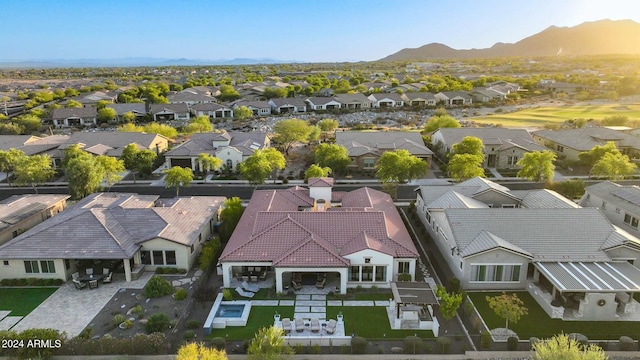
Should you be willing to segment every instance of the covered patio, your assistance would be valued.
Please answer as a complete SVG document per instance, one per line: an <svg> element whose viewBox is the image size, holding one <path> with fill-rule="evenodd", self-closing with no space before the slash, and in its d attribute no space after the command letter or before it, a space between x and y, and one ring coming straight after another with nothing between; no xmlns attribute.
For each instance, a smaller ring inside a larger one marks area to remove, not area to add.
<svg viewBox="0 0 640 360"><path fill-rule="evenodd" d="M634 293L640 292L640 270L629 262L537 262L533 263L534 268L533 281L528 287L530 293L552 318L560 318L564 320L591 321L640 320L637 313L638 303L633 297Z"/></svg>
<svg viewBox="0 0 640 360"><path fill-rule="evenodd" d="M393 299L389 304L388 311L392 329L409 329L432 330L435 336L438 337L439 326L438 319L434 316L433 305L439 304L434 292L429 283L415 282L391 282L391 288Z"/></svg>

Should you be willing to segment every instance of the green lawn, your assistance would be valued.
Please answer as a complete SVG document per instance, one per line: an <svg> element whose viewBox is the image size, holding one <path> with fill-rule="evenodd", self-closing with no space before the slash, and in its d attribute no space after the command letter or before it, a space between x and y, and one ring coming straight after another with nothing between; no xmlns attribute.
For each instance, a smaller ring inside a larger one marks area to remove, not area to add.
<svg viewBox="0 0 640 360"><path fill-rule="evenodd" d="M597 340L616 340L623 335L637 338L640 333L640 322L599 322L577 321L565 321L558 319L551 319L537 303L528 292L517 292L519 298L523 300L528 310L528 315L523 316L521 320L515 324L509 324L509 328L515 331L518 335L520 339L527 339L531 337L546 338L562 332L567 333L582 333L590 339ZM504 327L505 323L504 319L500 318L489 308L485 297L499 295L499 292L484 292L480 293L468 293L488 327L492 329Z"/></svg>
<svg viewBox="0 0 640 360"><path fill-rule="evenodd" d="M274 316L276 312L280 314L282 318L293 318L294 312L294 307L281 307L277 306L273 307L265 306L252 306L250 314L247 322L247 326L241 327L227 327L224 329L213 329L210 336L213 337L222 337L231 340L253 339L254 335L260 328L272 326L274 322Z"/></svg>
<svg viewBox="0 0 640 360"><path fill-rule="evenodd" d="M472 120L481 123L488 123L501 124L507 127L527 127L529 126L542 127L546 124L553 123L561 123L567 120L580 118L600 120L608 116L621 115L625 115L631 120L636 119L640 119L640 104L603 104L601 105L569 105L554 107L545 107L530 109L509 113L499 113L487 116L479 117L473 117Z"/></svg>
<svg viewBox="0 0 640 360"><path fill-rule="evenodd" d="M0 288L0 310L11 310L10 316L25 316L28 314L59 288L53 288L47 287L45 288Z"/></svg>

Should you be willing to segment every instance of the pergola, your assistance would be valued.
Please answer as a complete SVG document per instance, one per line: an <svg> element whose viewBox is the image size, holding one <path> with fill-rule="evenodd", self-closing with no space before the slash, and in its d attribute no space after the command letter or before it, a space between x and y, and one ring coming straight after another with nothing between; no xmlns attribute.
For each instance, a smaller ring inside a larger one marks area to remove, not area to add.
<svg viewBox="0 0 640 360"><path fill-rule="evenodd" d="M400 318L400 306L413 305L432 305L439 304L434 291L428 283L420 282L391 282L391 289L396 306L396 317Z"/></svg>

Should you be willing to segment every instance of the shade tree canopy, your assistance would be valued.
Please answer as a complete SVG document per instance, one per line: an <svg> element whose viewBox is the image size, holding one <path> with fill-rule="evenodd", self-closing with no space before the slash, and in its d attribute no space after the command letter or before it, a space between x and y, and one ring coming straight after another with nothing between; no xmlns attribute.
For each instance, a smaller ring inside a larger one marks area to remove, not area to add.
<svg viewBox="0 0 640 360"><path fill-rule="evenodd" d="M283 151L287 154L296 142L307 142L310 136L314 130L314 126L310 125L307 121L298 119L289 119L285 120L280 120L273 126L274 134L273 140L282 146Z"/></svg>
<svg viewBox="0 0 640 360"><path fill-rule="evenodd" d="M525 153L521 159L515 164L521 168L517 173L517 177L526 179L537 182L548 182L553 180L555 167L554 162L556 159L556 154L550 151L546 150L544 151L534 151Z"/></svg>
<svg viewBox="0 0 640 360"><path fill-rule="evenodd" d="M410 181L425 176L428 171L428 166L426 162L419 158L413 155L409 151L402 149L397 149L399 150L385 152L378 160L376 164L376 177L384 183L391 182L401 182Z"/></svg>
<svg viewBox="0 0 640 360"><path fill-rule="evenodd" d="M449 160L447 167L447 171L451 177L458 181L469 179L475 177L484 177L483 158L482 156L471 154L454 154Z"/></svg>
<svg viewBox="0 0 640 360"><path fill-rule="evenodd" d="M165 174L164 181L167 188L176 188L176 197L180 196L179 195L179 191L180 187L189 187L193 179L193 172L191 168L187 168L178 166L175 166L163 171Z"/></svg>
<svg viewBox="0 0 640 360"><path fill-rule="evenodd" d="M267 149L255 151L253 155L249 156L248 158L238 165L238 169L241 175L251 183L254 184L262 184L275 169L285 169L286 161L282 153L273 148L269 148Z"/></svg>
<svg viewBox="0 0 640 360"><path fill-rule="evenodd" d="M423 128L424 133L432 133L441 128L457 128L461 127L460 123L454 118L446 114L446 112L442 113L437 112L435 116L431 117L425 124L424 129Z"/></svg>
<svg viewBox="0 0 640 360"><path fill-rule="evenodd" d="M318 166L323 167L329 167L335 173L344 173L351 162L351 158L349 157L348 150L343 145L323 143L315 147L314 151L315 161Z"/></svg>
<svg viewBox="0 0 640 360"><path fill-rule="evenodd" d="M620 180L636 174L637 165L630 160L628 156L624 155L619 152L615 153L607 152L596 162L591 170L591 175L594 176L602 177L613 180Z"/></svg>
<svg viewBox="0 0 640 360"><path fill-rule="evenodd" d="M476 137L470 136L465 136L460 142L453 145L452 148L453 154L470 154L480 156L484 160L484 145L481 139Z"/></svg>
<svg viewBox="0 0 640 360"><path fill-rule="evenodd" d="M45 154L39 155L23 156L18 158L13 171L15 178L15 183L22 185L30 185L37 194L37 188L36 186L50 179L55 173L51 165L51 158Z"/></svg>
<svg viewBox="0 0 640 360"><path fill-rule="evenodd" d="M313 164L306 170L305 175L305 179L324 177L327 177L331 172L331 168L327 167L321 167L315 164Z"/></svg>

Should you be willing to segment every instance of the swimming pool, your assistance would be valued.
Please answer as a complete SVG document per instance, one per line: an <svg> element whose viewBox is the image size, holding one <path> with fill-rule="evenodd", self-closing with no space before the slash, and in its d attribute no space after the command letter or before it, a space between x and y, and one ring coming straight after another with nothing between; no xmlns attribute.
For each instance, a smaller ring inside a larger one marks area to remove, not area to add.
<svg viewBox="0 0 640 360"><path fill-rule="evenodd" d="M215 317L232 318L238 318L242 316L245 306L244 304L237 305L233 304L227 304L221 303L216 313Z"/></svg>
<svg viewBox="0 0 640 360"><path fill-rule="evenodd" d="M209 335L213 329L222 329L228 326L246 326L251 308L251 302L246 300L228 301L222 301L223 297L220 292L216 298L203 327L206 335Z"/></svg>

